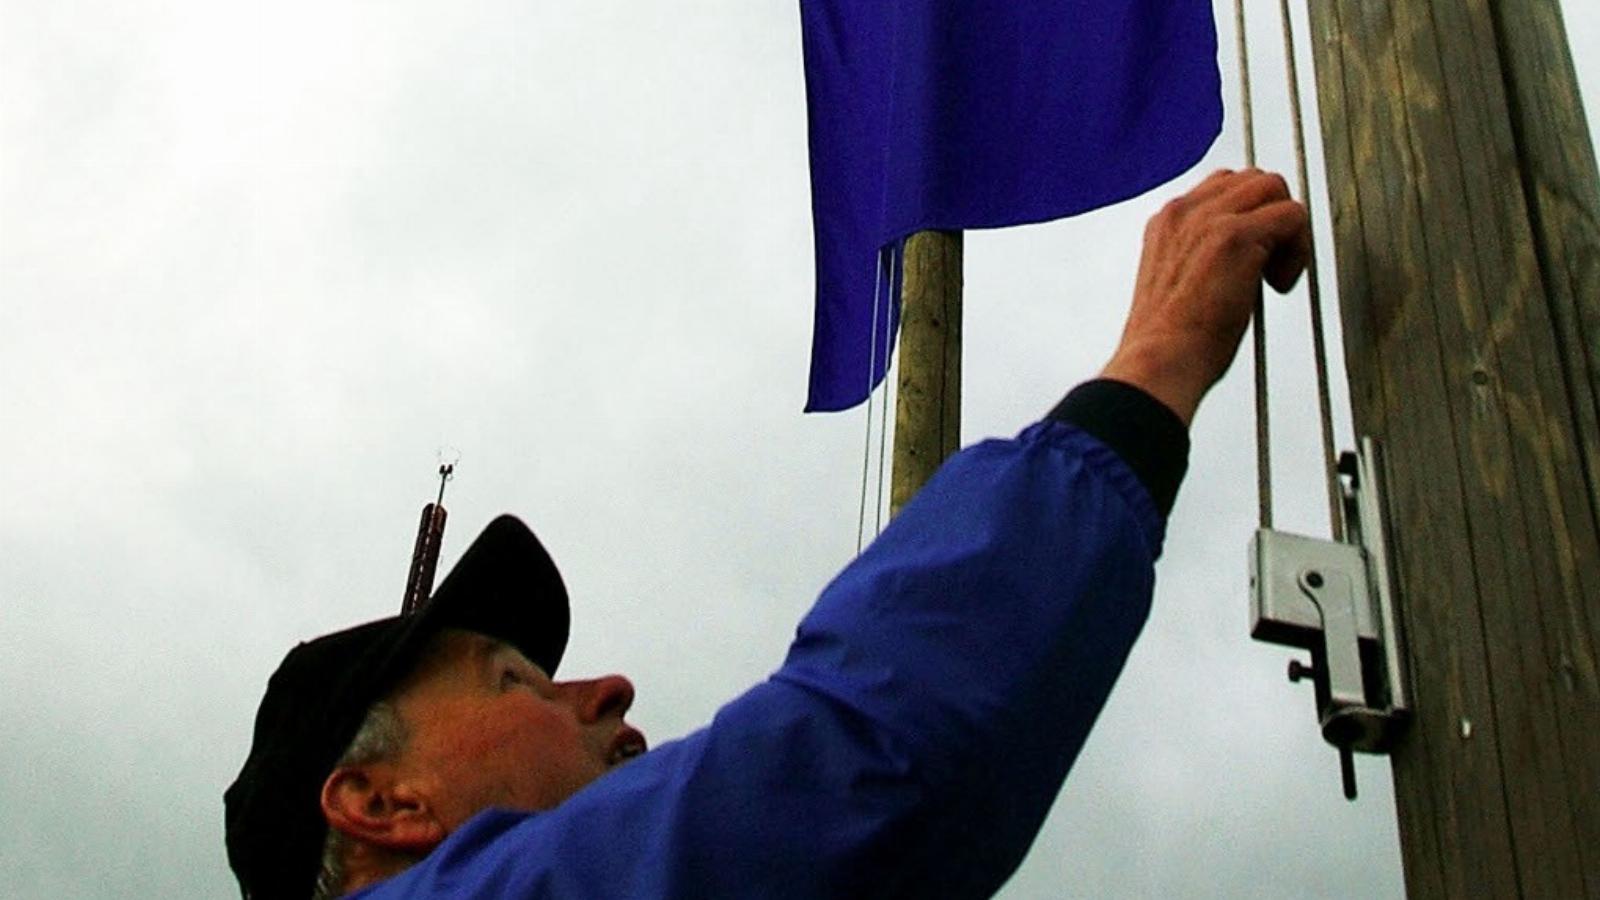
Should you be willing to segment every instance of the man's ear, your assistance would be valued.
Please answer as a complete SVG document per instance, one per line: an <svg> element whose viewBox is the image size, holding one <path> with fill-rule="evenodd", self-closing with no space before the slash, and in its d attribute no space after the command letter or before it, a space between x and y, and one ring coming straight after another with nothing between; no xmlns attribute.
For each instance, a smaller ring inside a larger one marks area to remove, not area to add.
<svg viewBox="0 0 1600 900"><path fill-rule="evenodd" d="M398 779L392 765L380 762L335 769L324 782L320 802L323 814L330 827L364 843L393 852L424 855L445 838L447 833L425 796L404 780Z"/></svg>

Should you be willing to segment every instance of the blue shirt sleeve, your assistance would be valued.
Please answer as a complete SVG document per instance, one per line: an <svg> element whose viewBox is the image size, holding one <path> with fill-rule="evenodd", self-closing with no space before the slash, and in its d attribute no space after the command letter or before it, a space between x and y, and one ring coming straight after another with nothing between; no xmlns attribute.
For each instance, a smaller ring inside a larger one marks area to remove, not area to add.
<svg viewBox="0 0 1600 900"><path fill-rule="evenodd" d="M829 585L804 620L780 670L723 708L709 726L611 772L550 812L484 811L406 873L356 895L364 897L786 898L988 896L1014 871L1029 847L1147 617L1164 524L1148 492L1128 465L1104 443L1079 428L1051 419L1010 440L987 441L954 456L869 548Z"/></svg>

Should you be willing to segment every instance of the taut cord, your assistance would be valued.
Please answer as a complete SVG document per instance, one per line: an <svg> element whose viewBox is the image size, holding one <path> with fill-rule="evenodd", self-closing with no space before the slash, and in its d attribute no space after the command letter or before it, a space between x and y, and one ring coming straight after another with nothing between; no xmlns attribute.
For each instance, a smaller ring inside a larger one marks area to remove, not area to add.
<svg viewBox="0 0 1600 900"><path fill-rule="evenodd" d="M882 280L884 257L881 249L875 260L875 274L874 295L869 332L870 347L866 383L867 390L866 407L866 428L858 521L857 555L859 555L864 545L865 509L867 500L872 438L872 416L874 389L873 381L876 367L877 333L879 302L882 291Z"/></svg>
<svg viewBox="0 0 1600 900"><path fill-rule="evenodd" d="M875 534L881 534L885 484L884 478L890 401L890 371L893 363L889 347L888 333L885 335L885 374L883 388L883 405L880 416L879 452L877 492L877 505L875 519ZM889 284L887 317L892 320L894 304L903 286L897 279L903 265L903 253L904 241L896 244L890 252L888 275Z"/></svg>
<svg viewBox="0 0 1600 900"><path fill-rule="evenodd" d="M1307 277L1325 480L1327 491L1331 534L1336 541L1345 538L1342 503L1334 444L1329 380L1315 242L1313 238L1307 262ZM1293 129L1298 195L1307 210L1309 230L1311 204L1304 128L1291 12L1288 0L1279 0Z"/></svg>
<svg viewBox="0 0 1600 900"><path fill-rule="evenodd" d="M1253 350L1256 428L1257 476L1259 524L1263 528L1270 528L1272 524L1271 463L1270 430L1267 378L1267 362L1263 295L1258 285L1253 316ZM1234 0L1236 41L1239 70L1245 161L1247 167L1256 168L1256 152L1244 0Z"/></svg>

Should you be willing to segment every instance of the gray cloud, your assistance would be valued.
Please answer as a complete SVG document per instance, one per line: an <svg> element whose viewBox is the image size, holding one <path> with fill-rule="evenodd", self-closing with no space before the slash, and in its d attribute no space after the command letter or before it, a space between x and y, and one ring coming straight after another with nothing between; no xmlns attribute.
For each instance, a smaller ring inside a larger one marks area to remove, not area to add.
<svg viewBox="0 0 1600 900"><path fill-rule="evenodd" d="M493 513L514 509L532 521L561 560L576 600L571 672L627 671L641 688L635 717L658 740L698 727L720 703L773 668L810 597L854 553L862 416L800 417L810 319L810 234L797 16L791 4L547 5L476 0L443 10L414 3L0 3L0 7L0 385L0 719L0 880L14 896L226 896L234 889L222 855L220 794L242 758L263 680L293 641L395 609L418 505L429 498L439 448L461 450L445 564ZM1244 549L1254 513L1246 362L1218 389L1196 429L1193 466L1174 518L1152 622L1035 849L1004 897L1399 896L1400 872L1386 764L1362 761L1363 802L1339 799L1335 759L1314 733L1309 698L1281 680L1284 654L1246 639ZM1119 331L1145 216L1192 177L1151 197L1075 221L968 237L968 439L1016 431L1104 361ZM1287 301L1275 339L1283 525L1315 532L1321 516L1301 302ZM1289 166L1283 92L1260 66L1264 162ZM1585 9L1568 21L1588 95L1600 92L1600 17ZM1228 134L1203 167L1237 164L1238 138ZM1255 45L1270 58L1275 23L1264 21Z"/></svg>

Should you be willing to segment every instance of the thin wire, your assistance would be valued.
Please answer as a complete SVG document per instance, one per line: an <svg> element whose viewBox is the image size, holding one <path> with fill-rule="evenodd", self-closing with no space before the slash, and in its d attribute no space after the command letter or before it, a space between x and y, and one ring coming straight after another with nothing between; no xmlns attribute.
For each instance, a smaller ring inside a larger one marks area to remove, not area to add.
<svg viewBox="0 0 1600 900"><path fill-rule="evenodd" d="M1322 444L1331 533L1335 540L1343 540L1345 536L1341 492L1338 476L1334 442L1329 381L1318 270L1313 238L1307 262L1307 276ZM1291 10L1287 0L1279 0L1294 136L1298 194L1308 213L1308 232L1310 228L1311 203L1305 139Z"/></svg>
<svg viewBox="0 0 1600 900"><path fill-rule="evenodd" d="M886 360L885 380L880 391L882 398L879 420L879 462L875 503L875 536L882 533L882 519L885 487L884 470L884 461L888 427L890 396L890 382L888 376L888 367L892 366L892 361Z"/></svg>
<svg viewBox="0 0 1600 900"><path fill-rule="evenodd" d="M1234 8L1237 52L1240 76L1241 103L1245 162L1247 167L1254 168L1256 163L1256 150L1253 117L1252 85L1250 76L1244 0L1235 0Z"/></svg>
<svg viewBox="0 0 1600 900"><path fill-rule="evenodd" d="M869 341L870 345L866 385L867 389L867 413L860 504L858 512L858 526L857 555L861 553L864 543L865 515L870 467L872 428L872 414L877 342L877 321L882 282L883 257L881 250L875 260L875 277Z"/></svg>
<svg viewBox="0 0 1600 900"><path fill-rule="evenodd" d="M1270 528L1272 523L1270 440L1265 325L1263 296L1258 286L1253 315L1253 345L1255 392L1258 510L1259 527ZM1247 168L1256 167L1256 153L1252 96L1244 5L1244 0L1235 0L1235 26L1240 82L1245 161Z"/></svg>
<svg viewBox="0 0 1600 900"><path fill-rule="evenodd" d="M442 506L442 502L446 487L449 481L453 478L454 464L442 464L439 468L438 473L440 477L440 484L435 504L437 506Z"/></svg>
<svg viewBox="0 0 1600 900"><path fill-rule="evenodd" d="M885 352L886 369L883 390L883 406L880 419L878 485L876 508L875 534L881 534L884 503L884 475L889 416L890 386L889 372L892 362L886 327ZM902 243L897 245L890 251L889 264L889 288L887 298L887 319L892 320L894 305L899 295L897 276L901 262Z"/></svg>

